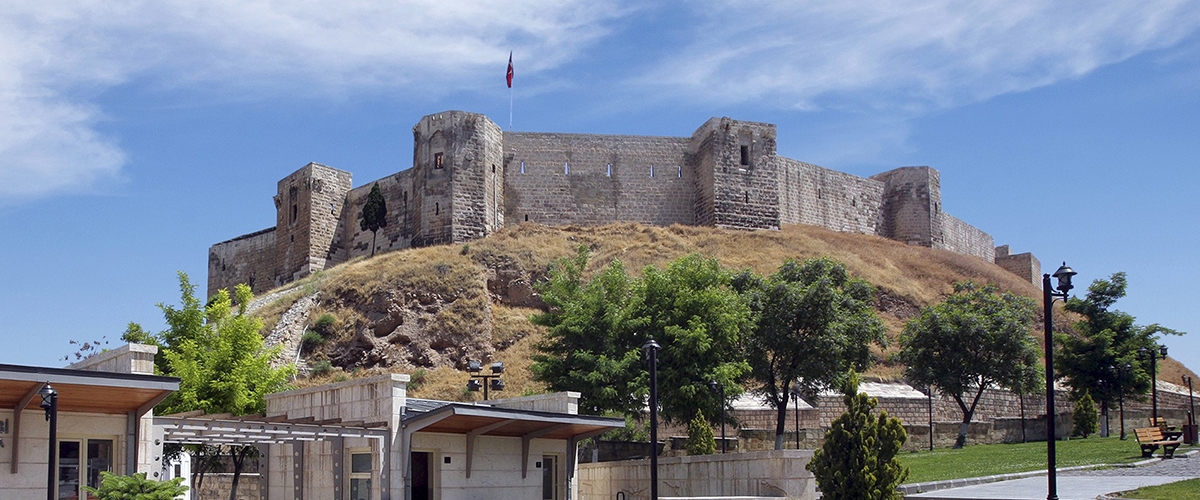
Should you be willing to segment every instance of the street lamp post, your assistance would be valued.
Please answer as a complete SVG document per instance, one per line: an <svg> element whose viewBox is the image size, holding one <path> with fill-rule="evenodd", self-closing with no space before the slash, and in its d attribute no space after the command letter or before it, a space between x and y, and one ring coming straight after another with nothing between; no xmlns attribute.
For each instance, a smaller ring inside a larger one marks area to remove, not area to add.
<svg viewBox="0 0 1200 500"><path fill-rule="evenodd" d="M47 481L47 500L54 500L55 496L55 475L57 443L56 445L57 423L58 395L55 389L47 382L38 393L42 399L40 406L45 410L45 417L49 424L49 431Z"/></svg>
<svg viewBox="0 0 1200 500"><path fill-rule="evenodd" d="M1043 273L1044 325L1045 338L1046 388L1048 483L1048 491L1047 500L1057 500L1056 453L1055 410L1053 356L1053 334L1052 305L1055 298L1061 298L1065 299L1072 288L1071 279L1077 273L1064 263L1053 275ZM1057 279L1058 284L1056 293L1051 288L1051 276Z"/></svg>
<svg viewBox="0 0 1200 500"><path fill-rule="evenodd" d="M709 384L710 389L719 394L721 410L720 416L721 428L721 453L725 454L727 450L725 426L726 422L725 409L725 391L723 386L717 380L711 380Z"/></svg>
<svg viewBox="0 0 1200 500"><path fill-rule="evenodd" d="M500 378L504 370L504 364L501 362L494 362L491 366L491 375L482 374L482 364L478 361L469 361L467 371L471 374L467 386L468 390L474 392L482 390L485 402L489 399L489 388L494 391L500 391L505 389L505 382Z"/></svg>
<svg viewBox="0 0 1200 500"><path fill-rule="evenodd" d="M1152 390L1152 413L1153 425L1158 425L1158 409L1156 373L1156 362L1160 353L1162 358L1166 358L1169 350L1164 344L1157 349L1147 349L1144 347L1139 348L1138 352L1140 358L1144 359L1148 358L1150 362L1150 366Z"/></svg>
<svg viewBox="0 0 1200 500"><path fill-rule="evenodd" d="M1188 435L1193 444L1197 441L1196 432L1195 412L1193 390L1192 377L1187 375L1182 375L1182 381L1187 384L1189 391L1189 403L1188 422L1189 428Z"/></svg>
<svg viewBox="0 0 1200 500"><path fill-rule="evenodd" d="M927 404L928 410L929 432L929 449L931 452L934 448L934 435L933 412L933 389L931 385L927 387Z"/></svg>
<svg viewBox="0 0 1200 500"><path fill-rule="evenodd" d="M651 471L650 500L658 500L657 439L657 408L658 404L657 385L657 353L661 346L651 338L642 346L648 360L649 369L650 423L650 449Z"/></svg>

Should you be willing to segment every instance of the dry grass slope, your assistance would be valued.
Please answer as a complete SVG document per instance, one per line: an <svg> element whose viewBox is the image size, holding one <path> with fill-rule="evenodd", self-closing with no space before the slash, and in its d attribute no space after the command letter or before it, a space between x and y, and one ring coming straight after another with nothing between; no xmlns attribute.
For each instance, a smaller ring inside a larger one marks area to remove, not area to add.
<svg viewBox="0 0 1200 500"><path fill-rule="evenodd" d="M393 252L350 262L284 287L288 292L259 311L269 326L297 298L320 289L322 300L318 314L328 312L339 318L332 340L311 355L310 360L328 359L352 373L327 375L306 382L315 384L336 377L367 375L384 371L420 374L420 382L410 393L415 397L468 401L475 396L463 390L468 377L462 370L468 359L506 362L507 396L541 392L545 388L533 381L527 368L542 331L527 320L539 304L528 285L542 279L554 260L572 255L581 244L592 250L591 273L619 258L636 275L646 266L660 267L685 254L698 253L718 259L726 267L770 274L785 260L829 256L846 264L851 273L876 285L878 293L877 307L893 338L920 308L940 301L958 280L972 280L1038 299L1041 290L995 265L970 256L904 244L875 236L835 232L811 226L786 226L778 231L739 231L687 226L655 227L626 223L594 227L551 227L525 223L466 245L450 245ZM898 378L902 367L880 362L868 375L883 379ZM1187 370L1168 358L1163 368L1163 380L1176 380ZM1056 313L1057 328L1069 328L1072 319Z"/></svg>

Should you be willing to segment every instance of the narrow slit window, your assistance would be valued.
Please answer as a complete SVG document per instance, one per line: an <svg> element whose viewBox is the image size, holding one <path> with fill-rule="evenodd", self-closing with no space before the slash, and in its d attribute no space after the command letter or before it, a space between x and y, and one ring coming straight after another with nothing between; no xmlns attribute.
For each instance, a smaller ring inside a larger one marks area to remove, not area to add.
<svg viewBox="0 0 1200 500"><path fill-rule="evenodd" d="M569 175L570 171L569 170L569 162L564 162L564 175Z"/></svg>
<svg viewBox="0 0 1200 500"><path fill-rule="evenodd" d="M491 168L492 173L495 173L496 171L496 165L492 163Z"/></svg>
<svg viewBox="0 0 1200 500"><path fill-rule="evenodd" d="M650 165L650 177L654 177L654 166L652 165Z"/></svg>
<svg viewBox="0 0 1200 500"><path fill-rule="evenodd" d="M524 221L528 222L529 218L528 214L525 214L524 217Z"/></svg>
<svg viewBox="0 0 1200 500"><path fill-rule="evenodd" d="M435 215L440 215L440 203L435 203Z"/></svg>
<svg viewBox="0 0 1200 500"><path fill-rule="evenodd" d="M526 173L525 168L525 163L523 160L520 164L520 172L521 174L525 174Z"/></svg>
<svg viewBox="0 0 1200 500"><path fill-rule="evenodd" d="M606 176L611 177L612 173L612 166L610 162L607 166L607 169Z"/></svg>
<svg viewBox="0 0 1200 500"><path fill-rule="evenodd" d="M435 168L440 169L444 167L443 160L443 153L439 152L434 154L434 160Z"/></svg>
<svg viewBox="0 0 1200 500"><path fill-rule="evenodd" d="M744 203L749 203L749 198L748 191L744 192Z"/></svg>
<svg viewBox="0 0 1200 500"><path fill-rule="evenodd" d="M742 145L740 148L740 164L744 166L749 166L749 145Z"/></svg>
<svg viewBox="0 0 1200 500"><path fill-rule="evenodd" d="M682 178L682 168L681 166L677 166L677 178Z"/></svg>

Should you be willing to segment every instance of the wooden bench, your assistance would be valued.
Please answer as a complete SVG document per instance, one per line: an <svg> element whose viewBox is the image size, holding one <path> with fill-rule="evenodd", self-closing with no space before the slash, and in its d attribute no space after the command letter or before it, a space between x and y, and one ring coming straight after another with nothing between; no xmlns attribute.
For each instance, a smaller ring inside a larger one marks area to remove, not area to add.
<svg viewBox="0 0 1200 500"><path fill-rule="evenodd" d="M1167 425L1164 417L1157 417L1157 419L1148 416L1151 426L1156 426L1161 429L1166 440L1180 439L1183 435L1183 431L1175 427L1172 427Z"/></svg>
<svg viewBox="0 0 1200 500"><path fill-rule="evenodd" d="M1136 435L1142 452L1142 457L1149 458L1153 456L1153 452L1162 446L1164 458L1173 458L1174 451L1182 444L1182 440L1178 438L1172 439L1167 438L1160 427L1135 428Z"/></svg>

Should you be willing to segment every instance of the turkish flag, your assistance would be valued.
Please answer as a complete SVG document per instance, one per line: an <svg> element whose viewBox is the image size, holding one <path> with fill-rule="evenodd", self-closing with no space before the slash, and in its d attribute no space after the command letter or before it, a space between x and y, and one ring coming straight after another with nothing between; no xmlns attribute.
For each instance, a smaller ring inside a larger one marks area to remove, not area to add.
<svg viewBox="0 0 1200 500"><path fill-rule="evenodd" d="M514 75L514 71L512 59L512 53L510 50L510 57L508 63L506 77L507 84L508 88L512 88L513 79Z"/></svg>

